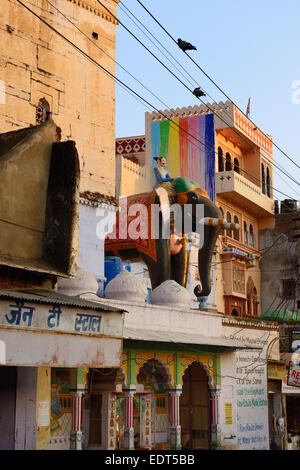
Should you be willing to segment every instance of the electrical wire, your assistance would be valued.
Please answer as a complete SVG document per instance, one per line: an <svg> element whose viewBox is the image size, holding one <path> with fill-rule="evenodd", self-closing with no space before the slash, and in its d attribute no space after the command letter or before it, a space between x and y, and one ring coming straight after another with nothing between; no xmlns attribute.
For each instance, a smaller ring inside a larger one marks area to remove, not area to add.
<svg viewBox="0 0 300 470"><path fill-rule="evenodd" d="M198 86L198 83L186 70L174 57L161 43L143 24L124 4L120 1L120 5L121 3L131 15L148 31L151 35L168 53L183 69L194 81ZM277 164L279 169L287 176L297 184L298 182L291 177L291 175L290 175L283 170L282 169L279 164ZM275 162L270 161L266 154L262 156L269 162L267 163L269 163L276 168L276 164L273 163ZM225 114L229 117L233 124L234 126L234 121L231 116L227 113L226 108L223 112L223 114ZM202 88L206 95L210 97L213 101L215 101L213 97L210 96L204 88ZM137 26L146 36L150 40L152 44L153 42L141 29L137 24ZM262 150L263 155L266 151L262 148ZM172 64L177 70L178 72L178 68L173 64ZM174 42L178 45L176 41L172 38ZM158 48L163 55L165 56L162 51ZM201 99L200 101L204 104L205 104ZM131 19L134 23L135 25L136 23ZM126 12L127 16L130 16L127 14ZM214 113L218 115L216 112ZM251 146L255 148L253 145ZM189 83L191 83L190 80Z"/></svg>
<svg viewBox="0 0 300 470"><path fill-rule="evenodd" d="M44 20L38 15L25 5L19 0L17 0L19 4L20 4L37 17L45 24L67 41L70 44L83 54L90 60L96 64L98 66L105 72L110 76L111 76L115 79L120 83L125 86L126 89L130 88L129 87L123 83L109 72L103 67L99 64L87 54L83 51L77 46L60 33L48 23ZM132 90L130 91L133 91L134 95L138 95ZM145 101L143 98L141 100Z"/></svg>
<svg viewBox="0 0 300 470"><path fill-rule="evenodd" d="M167 66L154 54L138 39L136 35L119 20L119 24L126 29L126 31L134 37L152 56L156 58L161 65L165 68L182 84L194 95L193 91L188 88ZM264 154L264 157L269 163L277 168L296 184L300 186L300 183L279 166L273 162ZM201 98L197 97L202 103L208 107L211 112L215 114L226 124L230 126L230 124L223 119L223 117L218 114L216 110L212 109L209 104L204 102ZM249 145L249 141L236 131L237 130L233 127L233 131ZM117 20L117 19L109 9L99 0L96 1L100 4ZM256 147L251 143L250 145L256 150ZM265 153L264 149L262 148L262 152ZM178 43L173 39L176 44ZM235 103L230 100L233 104ZM231 121L233 119L230 117ZM268 140L272 142L271 139Z"/></svg>
<svg viewBox="0 0 300 470"><path fill-rule="evenodd" d="M124 71L140 85L153 96L161 103L168 108L170 107L166 104L155 94L148 88L130 72L123 66L114 58L111 56L103 49L90 37L83 31L73 22L71 21L67 15L66 15L48 0L46 0L49 5L54 9L62 16L71 24L96 47L109 58ZM151 109L153 108L148 108Z"/></svg>
<svg viewBox="0 0 300 470"><path fill-rule="evenodd" d="M245 115L245 114L233 101L224 91L204 70L191 56L184 51L186 55L197 67L214 85L231 103L235 105L238 110L250 121L253 126L258 128L269 141L286 157L300 170L300 166L291 158L266 134L253 123L249 117ZM137 0L138 2L153 19L164 31L172 40L178 47L178 43L172 36L151 13L143 4L140 0Z"/></svg>
<svg viewBox="0 0 300 470"><path fill-rule="evenodd" d="M167 53L176 63L184 72L189 77L185 77L186 79L192 86L199 85L198 83L180 63L170 52L152 33L125 5L122 1L119 1L118 7L122 9L125 13L138 28L149 40L173 66L179 73L183 73L179 69L155 43L155 42L151 40L147 34L138 26L136 22L137 21L151 36ZM128 15L131 15L136 21L135 21Z"/></svg>
<svg viewBox="0 0 300 470"><path fill-rule="evenodd" d="M156 111L166 119L168 120L177 127L181 129L202 145L217 154L217 153L214 149L210 148L206 144L202 142L194 136L181 127L176 123L171 120L167 116L139 94L121 80L119 79L86 53L51 25L45 20L32 10L20 0L16 0L20 4L35 16L52 30L65 40L86 58L97 66L105 73L111 78L113 78L117 83L123 87L133 95L151 108ZM290 198L290 196L272 187L275 191L280 193ZM255 175L250 175L253 177Z"/></svg>

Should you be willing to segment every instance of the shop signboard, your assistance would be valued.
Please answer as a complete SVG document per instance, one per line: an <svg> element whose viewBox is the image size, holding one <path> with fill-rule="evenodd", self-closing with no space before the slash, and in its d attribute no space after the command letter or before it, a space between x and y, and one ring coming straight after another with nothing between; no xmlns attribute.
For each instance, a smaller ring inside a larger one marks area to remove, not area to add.
<svg viewBox="0 0 300 470"><path fill-rule="evenodd" d="M292 329L290 333L290 351L293 353L300 353L300 329Z"/></svg>
<svg viewBox="0 0 300 470"><path fill-rule="evenodd" d="M268 362L268 379L277 380L284 380L286 376L286 368L285 364L278 363L274 363L270 362L269 364Z"/></svg>
<svg viewBox="0 0 300 470"><path fill-rule="evenodd" d="M23 301L19 302L2 300L0 304L0 363L12 366L92 367L119 367L122 347L122 339L123 317L120 312L89 309L58 305L32 303Z"/></svg>
<svg viewBox="0 0 300 470"><path fill-rule="evenodd" d="M296 387L300 387L300 366L297 364L292 363L294 362L290 362L289 366L289 370L287 380L287 385L290 386Z"/></svg>
<svg viewBox="0 0 300 470"><path fill-rule="evenodd" d="M236 396L233 419L235 423L235 440L230 443L236 444L239 450L269 450L268 409L268 372L266 359L268 344L272 341L272 337L269 331L253 330L244 328L243 330L239 329L233 330L230 336L225 336L231 339L242 341L252 347L248 349L238 349L235 353L235 370L234 374L235 378L234 387ZM225 441L228 434L227 429L222 444L227 446L229 441Z"/></svg>

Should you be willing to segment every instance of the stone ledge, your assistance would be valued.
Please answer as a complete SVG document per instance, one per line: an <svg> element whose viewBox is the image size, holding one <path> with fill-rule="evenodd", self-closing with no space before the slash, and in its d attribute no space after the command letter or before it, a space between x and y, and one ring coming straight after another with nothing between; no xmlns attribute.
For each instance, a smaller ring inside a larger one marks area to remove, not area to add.
<svg viewBox="0 0 300 470"><path fill-rule="evenodd" d="M87 10L88 10L93 13L97 16L99 16L104 19L114 24L118 25L119 23L119 21L117 20L112 16L107 13L103 12L100 10L96 8L95 8L81 0L67 0L70 2L78 5Z"/></svg>

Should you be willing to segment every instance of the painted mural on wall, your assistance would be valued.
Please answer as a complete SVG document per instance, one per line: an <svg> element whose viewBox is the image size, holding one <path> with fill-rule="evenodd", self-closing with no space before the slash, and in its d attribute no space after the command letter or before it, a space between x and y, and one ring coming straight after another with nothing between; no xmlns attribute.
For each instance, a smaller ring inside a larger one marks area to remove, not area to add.
<svg viewBox="0 0 300 470"><path fill-rule="evenodd" d="M57 369L53 368L51 372L51 417L50 428L51 434L56 434L60 435L69 434L71 430L72 408L72 395L70 391L70 374L68 369Z"/></svg>
<svg viewBox="0 0 300 470"><path fill-rule="evenodd" d="M214 149L215 145L214 130L214 114L200 115L157 121L151 123L151 144L153 175L153 185L156 181L156 175L153 169L157 166L154 157L160 156L165 157L169 174L173 177L181 176L193 181L206 190L211 200L214 201L215 197L215 156ZM148 142L150 136L146 136Z"/></svg>

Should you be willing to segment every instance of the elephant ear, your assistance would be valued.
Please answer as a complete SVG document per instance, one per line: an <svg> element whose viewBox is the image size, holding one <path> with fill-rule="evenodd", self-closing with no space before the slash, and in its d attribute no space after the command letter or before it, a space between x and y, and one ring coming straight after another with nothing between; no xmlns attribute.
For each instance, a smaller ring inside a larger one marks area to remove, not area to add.
<svg viewBox="0 0 300 470"><path fill-rule="evenodd" d="M166 183L158 186L154 190L157 195L159 200L162 217L163 223L165 224L170 222L170 205L171 205L175 202L176 198L176 194L175 190L174 185L170 183Z"/></svg>
<svg viewBox="0 0 300 470"><path fill-rule="evenodd" d="M166 224L170 222L170 205L167 191L162 187L159 187L155 189L155 191L159 199L163 223Z"/></svg>

